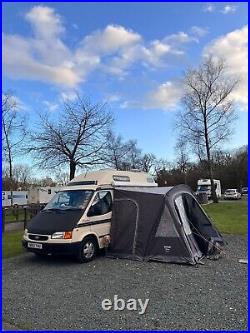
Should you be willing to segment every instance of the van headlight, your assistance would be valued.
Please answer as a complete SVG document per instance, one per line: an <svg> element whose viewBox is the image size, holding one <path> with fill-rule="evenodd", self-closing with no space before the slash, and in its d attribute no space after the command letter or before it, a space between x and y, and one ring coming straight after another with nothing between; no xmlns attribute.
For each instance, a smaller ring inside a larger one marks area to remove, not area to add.
<svg viewBox="0 0 250 333"><path fill-rule="evenodd" d="M65 232L56 232L52 234L51 238L54 239L72 239L72 231L67 231Z"/></svg>
<svg viewBox="0 0 250 333"><path fill-rule="evenodd" d="M56 232L52 234L51 238L54 239L63 239L64 237L64 232Z"/></svg>

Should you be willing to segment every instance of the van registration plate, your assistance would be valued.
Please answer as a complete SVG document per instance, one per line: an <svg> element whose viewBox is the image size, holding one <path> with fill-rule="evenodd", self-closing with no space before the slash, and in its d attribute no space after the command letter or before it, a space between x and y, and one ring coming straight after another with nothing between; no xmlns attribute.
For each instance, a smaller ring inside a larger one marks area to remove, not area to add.
<svg viewBox="0 0 250 333"><path fill-rule="evenodd" d="M42 249L42 244L36 243L29 243L28 241L28 248L41 249Z"/></svg>

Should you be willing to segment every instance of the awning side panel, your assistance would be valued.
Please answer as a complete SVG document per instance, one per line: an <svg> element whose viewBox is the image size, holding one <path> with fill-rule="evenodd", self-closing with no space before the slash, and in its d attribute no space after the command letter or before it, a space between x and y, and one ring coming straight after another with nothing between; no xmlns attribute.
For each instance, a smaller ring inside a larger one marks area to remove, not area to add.
<svg viewBox="0 0 250 333"><path fill-rule="evenodd" d="M134 239L135 233L136 224L138 217L138 210L137 205L134 201L127 198L118 198L114 200L113 207L113 211L111 223L111 242L110 247L109 254L115 254L116 256L133 254Z"/></svg>
<svg viewBox="0 0 250 333"><path fill-rule="evenodd" d="M111 243L108 251L108 255L127 258L143 260L147 246L147 243L150 237L152 230L155 230L155 226L158 225L164 203L164 195L151 193L129 191L123 190L115 189L114 194L113 213L111 221Z"/></svg>

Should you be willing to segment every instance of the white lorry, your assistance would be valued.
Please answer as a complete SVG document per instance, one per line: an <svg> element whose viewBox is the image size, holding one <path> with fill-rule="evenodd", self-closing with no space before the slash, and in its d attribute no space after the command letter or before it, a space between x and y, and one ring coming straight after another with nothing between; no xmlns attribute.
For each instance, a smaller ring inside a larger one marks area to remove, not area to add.
<svg viewBox="0 0 250 333"><path fill-rule="evenodd" d="M51 187L48 186L44 187L35 187L30 189L28 195L28 204L47 204L59 190L61 188L59 187Z"/></svg>
<svg viewBox="0 0 250 333"><path fill-rule="evenodd" d="M197 183L197 190L196 192L197 194L202 193L206 193L210 199L211 195L211 180L209 179L199 179ZM218 198L221 198L222 195L221 190L221 185L220 180L218 180L214 179L215 191Z"/></svg>
<svg viewBox="0 0 250 333"><path fill-rule="evenodd" d="M75 254L80 262L85 262L93 259L99 248L103 248L109 239L112 212L113 190L116 187L156 187L157 185L152 177L148 174L143 172L121 171L106 169L98 171L80 175L69 182L68 185L58 191L44 209L31 220L25 230L23 238L23 246L29 251L33 252L38 255L55 254Z"/></svg>
<svg viewBox="0 0 250 333"><path fill-rule="evenodd" d="M11 198L12 196L13 206L15 206L26 205L28 202L28 191L2 191L2 207L10 207L11 205Z"/></svg>

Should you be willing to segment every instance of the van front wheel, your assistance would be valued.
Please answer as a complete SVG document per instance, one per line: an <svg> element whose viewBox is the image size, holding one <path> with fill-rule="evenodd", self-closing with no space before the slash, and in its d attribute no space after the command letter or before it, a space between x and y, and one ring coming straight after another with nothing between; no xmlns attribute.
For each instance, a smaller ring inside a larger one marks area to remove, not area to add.
<svg viewBox="0 0 250 333"><path fill-rule="evenodd" d="M83 240L79 251L77 257L78 262L82 263L91 261L92 260L93 260L97 253L98 247L96 240L92 237L87 237L83 239Z"/></svg>

